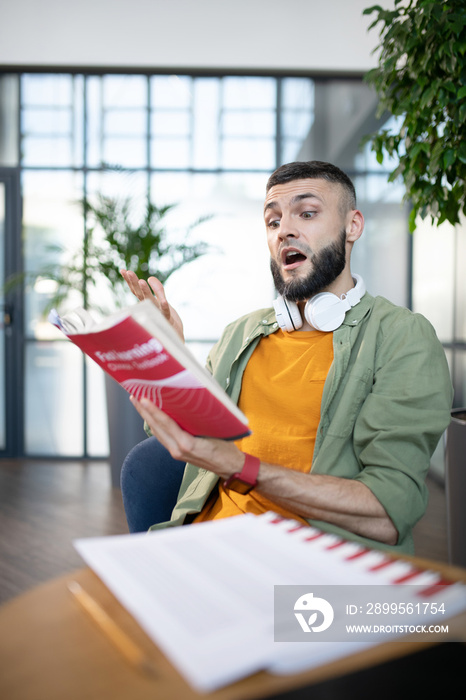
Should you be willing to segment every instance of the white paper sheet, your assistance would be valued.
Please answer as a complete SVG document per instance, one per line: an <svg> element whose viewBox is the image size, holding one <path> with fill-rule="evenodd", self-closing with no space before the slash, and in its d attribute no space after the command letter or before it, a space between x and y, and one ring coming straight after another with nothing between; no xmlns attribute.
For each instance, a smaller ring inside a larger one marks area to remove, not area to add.
<svg viewBox="0 0 466 700"><path fill-rule="evenodd" d="M332 535L324 535L307 542L312 529L296 530L296 523L287 520L273 525L273 513L262 516L247 515L144 534L76 540L75 546L83 558L134 617L193 687L202 692L211 691L259 670L269 668L280 673L327 662L341 656L356 652L368 645L359 642L310 644L274 642L274 585L342 584L363 585L388 584L410 566L402 563L372 570L376 564L386 560L386 554L371 552L353 561L350 556L362 548L349 542L332 549L331 545L339 541ZM463 594L462 605L466 608L466 599Z"/></svg>

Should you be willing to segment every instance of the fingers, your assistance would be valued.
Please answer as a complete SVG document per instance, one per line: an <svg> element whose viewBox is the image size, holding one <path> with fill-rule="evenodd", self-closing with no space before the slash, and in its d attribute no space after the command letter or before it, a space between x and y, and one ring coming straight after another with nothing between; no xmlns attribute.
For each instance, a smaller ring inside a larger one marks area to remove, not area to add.
<svg viewBox="0 0 466 700"><path fill-rule="evenodd" d="M144 293L139 284L139 280L137 276L134 272L126 270L120 270L120 272L128 286L131 292L141 301L145 298Z"/></svg>
<svg viewBox="0 0 466 700"><path fill-rule="evenodd" d="M162 443L174 458L180 461L189 462L199 467L213 472L225 479L235 472L240 471L244 462L244 455L233 442L218 439L198 438L185 431L171 418L147 399L143 398L139 401L132 395L130 401L149 426L153 435Z"/></svg>
<svg viewBox="0 0 466 700"><path fill-rule="evenodd" d="M154 300L151 288L145 280L139 279L133 271L121 269L120 272L127 284L131 292L141 301L145 299ZM163 287L159 281L154 277L149 279L157 282L156 287L161 289L165 300L166 301L163 291Z"/></svg>
<svg viewBox="0 0 466 700"><path fill-rule="evenodd" d="M166 298L165 291L163 286L161 282L156 278L152 276L148 280L148 284L152 290L157 300L159 308L167 319L170 320L171 312L171 308Z"/></svg>
<svg viewBox="0 0 466 700"><path fill-rule="evenodd" d="M156 277L152 276L146 281L138 278L136 274L132 271L122 269L120 272L127 284L130 290L139 301L147 299L151 300L159 309L167 320L173 327L184 343L183 324L177 312L170 305L167 300L163 284Z"/></svg>
<svg viewBox="0 0 466 700"><path fill-rule="evenodd" d="M195 438L178 426L176 422L165 413L158 408L150 401L144 398L139 401L132 395L130 399L133 405L149 426L153 435L164 445L175 459L180 460L188 461L190 455L194 445Z"/></svg>
<svg viewBox="0 0 466 700"><path fill-rule="evenodd" d="M154 296L151 291L151 289L146 281L142 279L138 280L139 289L142 294L142 300L147 299L153 301L159 306L157 298L154 298Z"/></svg>

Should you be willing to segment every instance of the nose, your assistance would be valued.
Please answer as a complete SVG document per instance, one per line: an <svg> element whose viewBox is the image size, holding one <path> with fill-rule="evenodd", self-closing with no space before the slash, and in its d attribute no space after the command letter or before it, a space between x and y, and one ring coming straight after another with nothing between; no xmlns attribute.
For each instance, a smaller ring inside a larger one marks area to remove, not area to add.
<svg viewBox="0 0 466 700"><path fill-rule="evenodd" d="M299 232L296 223L290 215L283 214L280 220L280 224L276 231L277 236L281 243L289 238L299 238Z"/></svg>

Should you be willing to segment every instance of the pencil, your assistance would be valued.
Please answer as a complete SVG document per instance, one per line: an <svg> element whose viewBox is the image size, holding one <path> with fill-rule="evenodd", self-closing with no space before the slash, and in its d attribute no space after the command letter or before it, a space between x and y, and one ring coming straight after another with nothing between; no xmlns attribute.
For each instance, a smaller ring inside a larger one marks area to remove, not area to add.
<svg viewBox="0 0 466 700"><path fill-rule="evenodd" d="M68 582L68 588L77 601L90 617L94 621L110 642L115 646L131 665L153 675L156 674L155 667L137 644L128 636L93 598L83 589L79 583L75 581Z"/></svg>

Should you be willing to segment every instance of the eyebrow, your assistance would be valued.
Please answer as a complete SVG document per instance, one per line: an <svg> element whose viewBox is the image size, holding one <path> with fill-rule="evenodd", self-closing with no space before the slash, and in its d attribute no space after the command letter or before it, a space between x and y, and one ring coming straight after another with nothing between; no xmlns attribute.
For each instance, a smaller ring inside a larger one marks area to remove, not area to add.
<svg viewBox="0 0 466 700"><path fill-rule="evenodd" d="M303 193L295 195L290 201L290 204L295 204L305 199L316 199L321 202L323 200L314 193L308 192L307 193ZM274 208L277 204L276 199L266 204L264 208L264 214L269 210Z"/></svg>

